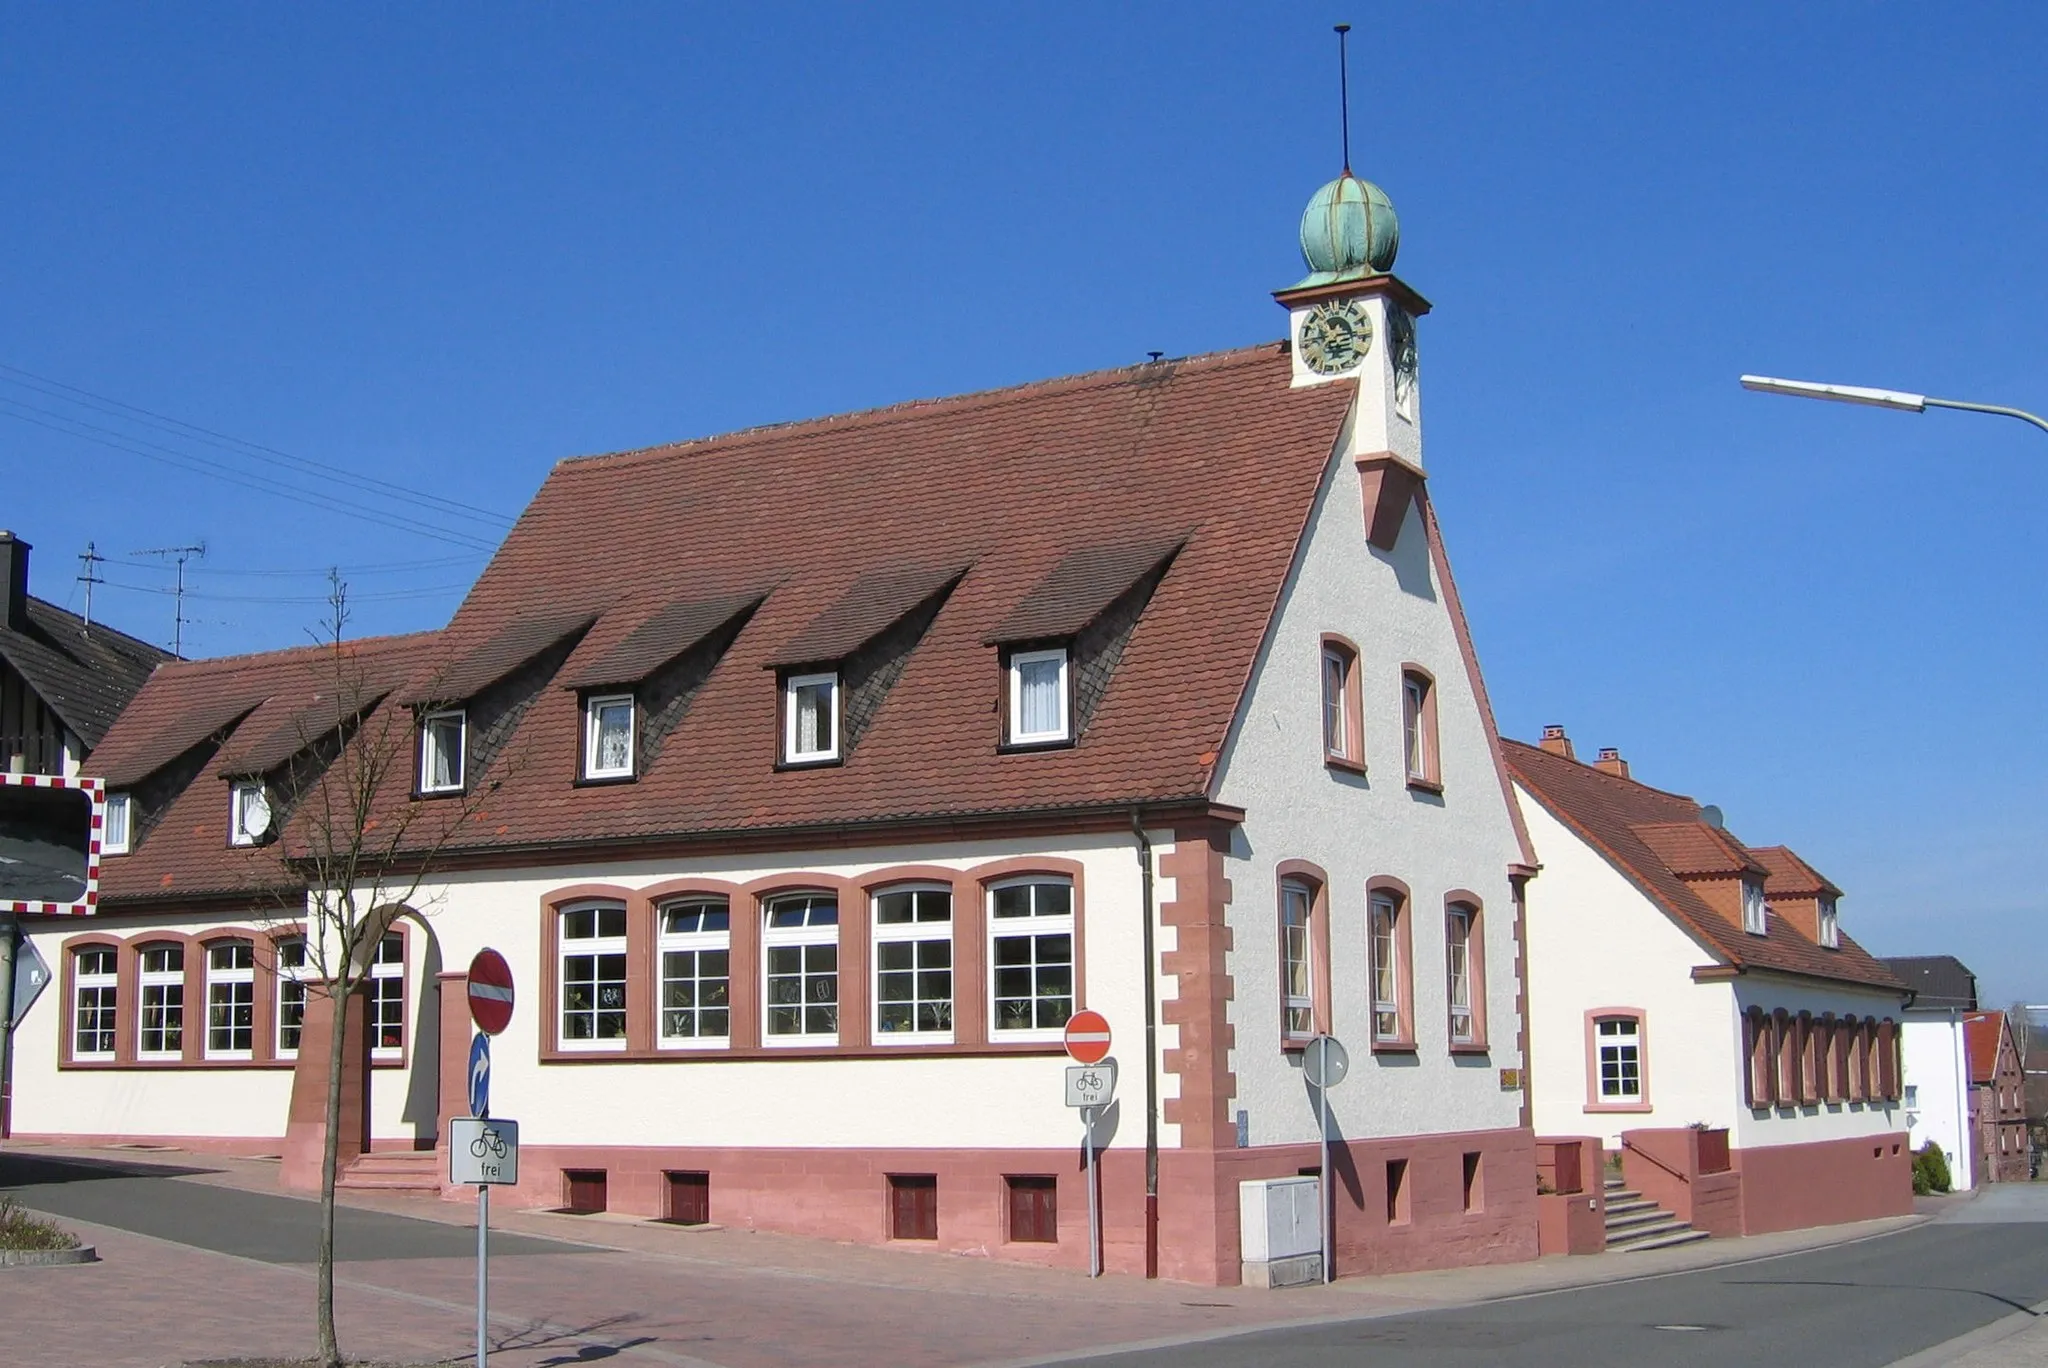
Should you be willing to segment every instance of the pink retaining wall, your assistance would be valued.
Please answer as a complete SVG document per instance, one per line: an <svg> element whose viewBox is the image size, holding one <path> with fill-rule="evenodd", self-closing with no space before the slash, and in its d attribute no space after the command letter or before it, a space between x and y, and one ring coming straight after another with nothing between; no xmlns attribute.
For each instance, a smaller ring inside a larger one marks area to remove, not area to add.
<svg viewBox="0 0 2048 1368"><path fill-rule="evenodd" d="M1902 1215L1912 1213L1911 1152L1904 1132L1865 1138L1734 1150L1732 1161L1741 1178L1742 1230L1746 1235Z"/></svg>

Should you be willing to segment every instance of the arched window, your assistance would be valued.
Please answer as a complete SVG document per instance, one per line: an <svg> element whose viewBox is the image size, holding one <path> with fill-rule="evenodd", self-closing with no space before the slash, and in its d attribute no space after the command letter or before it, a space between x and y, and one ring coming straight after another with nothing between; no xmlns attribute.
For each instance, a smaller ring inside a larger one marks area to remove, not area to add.
<svg viewBox="0 0 2048 1368"><path fill-rule="evenodd" d="M73 966L73 1041L72 1056L74 1060L111 1060L116 1056L117 1044L118 951L111 945L92 945L76 950Z"/></svg>
<svg viewBox="0 0 2048 1368"><path fill-rule="evenodd" d="M730 908L725 897L693 896L660 907L658 955L660 982L659 1043L665 1047L721 1046L730 1040Z"/></svg>
<svg viewBox="0 0 2048 1368"><path fill-rule="evenodd" d="M154 943L139 947L139 1025L138 1058L159 1060L182 1058L184 1015L184 946L174 943Z"/></svg>
<svg viewBox="0 0 2048 1368"><path fill-rule="evenodd" d="M827 893L801 893L775 897L765 904L763 937L765 1032L770 1043L829 1045L838 1043L838 1001L839 909L835 895Z"/></svg>
<svg viewBox="0 0 2048 1368"><path fill-rule="evenodd" d="M873 958L875 981L872 1029L876 1043L950 1042L954 1027L953 895L950 886L915 885L884 889L872 897Z"/></svg>
<svg viewBox="0 0 2048 1368"><path fill-rule="evenodd" d="M566 1050L624 1049L626 1041L627 952L626 909L621 903L588 902L569 905L558 910L558 962L559 1046Z"/></svg>
<svg viewBox="0 0 2048 1368"><path fill-rule="evenodd" d="M205 949L206 1032L204 1057L211 1059L252 1059L254 1051L254 946L250 941L237 939L210 942Z"/></svg>
<svg viewBox="0 0 2048 1368"><path fill-rule="evenodd" d="M1076 932L1072 882L1064 878L1029 876L990 885L988 918L991 974L991 1031L997 1039L1057 1039L1076 1006Z"/></svg>

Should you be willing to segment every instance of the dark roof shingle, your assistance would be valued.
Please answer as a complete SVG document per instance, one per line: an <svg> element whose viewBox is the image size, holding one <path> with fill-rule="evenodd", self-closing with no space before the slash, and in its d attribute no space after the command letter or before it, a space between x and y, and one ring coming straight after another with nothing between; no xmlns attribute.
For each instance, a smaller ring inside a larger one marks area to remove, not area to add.
<svg viewBox="0 0 2048 1368"><path fill-rule="evenodd" d="M1939 955L1935 956L1886 957L1881 962L1916 995L1910 1005L1914 1010L1945 1010L1951 1008L1973 1012L1979 1008L1976 975L1955 956Z"/></svg>
<svg viewBox="0 0 2048 1368"><path fill-rule="evenodd" d="M0 624L0 653L90 751L98 746L121 712L157 665L175 658L170 653L97 623L88 626L81 617L39 599L27 600L27 631L17 631Z"/></svg>

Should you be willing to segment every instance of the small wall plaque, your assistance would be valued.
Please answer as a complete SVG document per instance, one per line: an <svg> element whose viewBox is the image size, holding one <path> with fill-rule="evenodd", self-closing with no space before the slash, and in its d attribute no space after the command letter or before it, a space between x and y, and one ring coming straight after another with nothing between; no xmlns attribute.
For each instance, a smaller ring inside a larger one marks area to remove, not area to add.
<svg viewBox="0 0 2048 1368"><path fill-rule="evenodd" d="M1500 1087L1502 1091L1520 1091L1524 1085L1523 1078L1523 1070L1519 1068L1501 1068L1499 1072Z"/></svg>

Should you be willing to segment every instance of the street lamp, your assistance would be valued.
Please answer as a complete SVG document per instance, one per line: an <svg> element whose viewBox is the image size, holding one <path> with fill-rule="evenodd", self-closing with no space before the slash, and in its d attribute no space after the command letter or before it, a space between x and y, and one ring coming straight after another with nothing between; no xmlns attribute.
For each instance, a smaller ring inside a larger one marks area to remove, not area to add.
<svg viewBox="0 0 2048 1368"><path fill-rule="evenodd" d="M2017 408L1959 401L1900 391L1745 375L1739 381L1745 389L1794 397L1858 404L1911 412L1922 412L1931 406L2012 417L2048 431L2048 419Z"/></svg>

